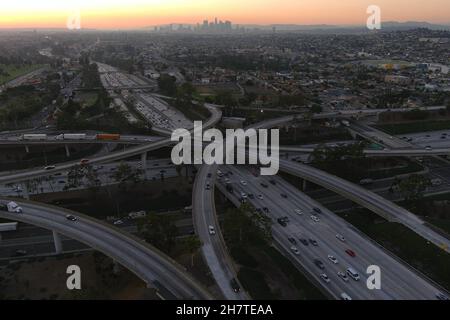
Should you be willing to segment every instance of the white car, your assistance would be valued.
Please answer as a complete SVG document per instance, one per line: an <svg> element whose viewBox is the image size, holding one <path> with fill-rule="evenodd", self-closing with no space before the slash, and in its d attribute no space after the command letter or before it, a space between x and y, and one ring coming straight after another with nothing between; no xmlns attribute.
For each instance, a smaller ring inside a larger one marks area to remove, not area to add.
<svg viewBox="0 0 450 320"><path fill-rule="evenodd" d="M310 216L313 221L315 222L319 222L321 220L316 216L312 215Z"/></svg>
<svg viewBox="0 0 450 320"><path fill-rule="evenodd" d="M263 195L259 194L257 196L258 199L263 200Z"/></svg>
<svg viewBox="0 0 450 320"><path fill-rule="evenodd" d="M247 185L247 182L245 180L241 180L240 183L245 186Z"/></svg>
<svg viewBox="0 0 450 320"><path fill-rule="evenodd" d="M246 199L248 197L246 193L245 192L241 192L240 194L243 199Z"/></svg>
<svg viewBox="0 0 450 320"><path fill-rule="evenodd" d="M332 255L328 255L328 259L334 264L338 264L338 259Z"/></svg>
<svg viewBox="0 0 450 320"><path fill-rule="evenodd" d="M215 235L216 234L215 229L211 224L208 228L209 230L209 234L211 235Z"/></svg>
<svg viewBox="0 0 450 320"><path fill-rule="evenodd" d="M342 300L352 300L352 299L349 295L345 293L341 293L340 297L341 297Z"/></svg>
<svg viewBox="0 0 450 320"><path fill-rule="evenodd" d="M324 273L320 275L321 278L324 282L329 283L330 283L330 280L328 276Z"/></svg>
<svg viewBox="0 0 450 320"><path fill-rule="evenodd" d="M297 208L296 210L295 208L295 212L299 215L302 215L303 213L303 211L302 210Z"/></svg>
<svg viewBox="0 0 450 320"><path fill-rule="evenodd" d="M336 238L343 242L345 242L345 240L344 236L340 235L341 234L336 234Z"/></svg>
<svg viewBox="0 0 450 320"><path fill-rule="evenodd" d="M295 253L293 254L299 255L300 253L297 247L295 246L291 246L291 250Z"/></svg>
<svg viewBox="0 0 450 320"><path fill-rule="evenodd" d="M343 272L339 272L341 271L337 272L337 274L344 282L348 282L349 280L348 276Z"/></svg>

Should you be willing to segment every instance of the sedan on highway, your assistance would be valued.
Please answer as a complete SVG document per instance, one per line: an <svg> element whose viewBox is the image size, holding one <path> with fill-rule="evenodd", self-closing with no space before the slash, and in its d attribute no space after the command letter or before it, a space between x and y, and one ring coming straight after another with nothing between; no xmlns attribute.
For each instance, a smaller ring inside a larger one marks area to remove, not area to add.
<svg viewBox="0 0 450 320"><path fill-rule="evenodd" d="M356 257L356 256L355 252L349 249L346 249L345 251L348 255L352 257Z"/></svg>
<svg viewBox="0 0 450 320"><path fill-rule="evenodd" d="M309 244L307 240L303 238L300 238L299 240L303 245L308 246Z"/></svg>
<svg viewBox="0 0 450 320"><path fill-rule="evenodd" d="M240 183L244 186L248 185L246 184L248 183L244 180L241 180Z"/></svg>
<svg viewBox="0 0 450 320"><path fill-rule="evenodd" d="M280 194L282 198L287 198L288 196L284 193L282 193Z"/></svg>
<svg viewBox="0 0 450 320"><path fill-rule="evenodd" d="M297 208L296 210L295 208L295 212L299 215L302 215L303 213L303 211L302 210Z"/></svg>
<svg viewBox="0 0 450 320"><path fill-rule="evenodd" d="M336 234L336 238L343 242L345 242L345 238L341 235L340 234Z"/></svg>
<svg viewBox="0 0 450 320"><path fill-rule="evenodd" d="M314 246L318 246L318 245L317 241L313 239L309 239L309 243L310 243Z"/></svg>
<svg viewBox="0 0 450 320"><path fill-rule="evenodd" d="M324 273L323 272L320 276L323 281L327 283L330 283L330 280L328 276Z"/></svg>
<svg viewBox="0 0 450 320"><path fill-rule="evenodd" d="M343 272L339 271L338 273L337 271L337 274L344 282L348 282L349 280L348 276Z"/></svg>
<svg viewBox="0 0 450 320"><path fill-rule="evenodd" d="M352 300L352 299L349 295L345 293L341 293L340 297L341 297L342 300Z"/></svg>
<svg viewBox="0 0 450 320"><path fill-rule="evenodd" d="M295 239L296 238L290 237L288 238L289 242L290 242L295 245L297 243Z"/></svg>
<svg viewBox="0 0 450 320"><path fill-rule="evenodd" d="M51 170L56 168L56 166L52 165L44 167L44 170Z"/></svg>
<svg viewBox="0 0 450 320"><path fill-rule="evenodd" d="M328 255L328 259L334 264L338 264L338 259L332 255Z"/></svg>
<svg viewBox="0 0 450 320"><path fill-rule="evenodd" d="M310 218L315 222L319 222L320 220L317 216L311 215Z"/></svg>
<svg viewBox="0 0 450 320"><path fill-rule="evenodd" d="M209 225L208 230L209 230L209 234L211 235L215 235L216 234L215 229L212 225Z"/></svg>
<svg viewBox="0 0 450 320"><path fill-rule="evenodd" d="M295 246L291 246L291 251L293 251L295 255L299 255L300 253L297 247Z"/></svg>
<svg viewBox="0 0 450 320"><path fill-rule="evenodd" d="M319 268L323 270L325 267L322 261L318 259L315 259L314 262L315 265Z"/></svg>
<svg viewBox="0 0 450 320"><path fill-rule="evenodd" d="M73 222L78 220L77 219L75 216L68 214L67 216L66 214L66 219Z"/></svg>
<svg viewBox="0 0 450 320"><path fill-rule="evenodd" d="M231 287L235 293L241 292L240 291L240 287L237 281L235 281L237 280L233 278L230 282Z"/></svg>
<svg viewBox="0 0 450 320"><path fill-rule="evenodd" d="M263 195L259 194L258 193L257 197L259 200L263 200Z"/></svg>

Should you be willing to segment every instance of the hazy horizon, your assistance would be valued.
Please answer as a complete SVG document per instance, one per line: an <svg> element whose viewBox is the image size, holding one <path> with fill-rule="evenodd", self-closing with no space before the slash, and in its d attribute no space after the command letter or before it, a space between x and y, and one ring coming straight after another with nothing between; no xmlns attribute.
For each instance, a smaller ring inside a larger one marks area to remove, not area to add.
<svg viewBox="0 0 450 320"><path fill-rule="evenodd" d="M216 17L221 21L229 20L235 24L260 25L285 24L308 25L364 25L368 16L366 9L374 1L360 0L345 0L337 2L332 0L286 0L282 2L274 0L249 0L245 1L231 0L132 0L125 2L117 0L67 0L63 2L52 0L44 0L37 3L32 0L15 0L17 1L0 4L0 28L65 28L68 19L75 11L79 10L81 17L81 27L88 29L139 29L144 27L174 23L192 24L201 23L206 19L212 22ZM425 3L420 0L379 0L377 4L381 9L382 20L404 22L410 21L427 22L435 24L450 24L450 0L430 0Z"/></svg>

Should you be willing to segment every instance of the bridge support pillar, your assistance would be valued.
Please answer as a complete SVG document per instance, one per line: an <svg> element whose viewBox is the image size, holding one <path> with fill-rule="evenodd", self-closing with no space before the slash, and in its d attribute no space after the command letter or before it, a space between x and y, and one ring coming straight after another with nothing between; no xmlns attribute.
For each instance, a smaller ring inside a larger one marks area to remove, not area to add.
<svg viewBox="0 0 450 320"><path fill-rule="evenodd" d="M28 189L27 183L23 182L22 184L21 182L21 186L24 198L28 200L30 199L30 197Z"/></svg>
<svg viewBox="0 0 450 320"><path fill-rule="evenodd" d="M25 149L26 153L29 153L29 149L28 145L25 145Z"/></svg>
<svg viewBox="0 0 450 320"><path fill-rule="evenodd" d="M141 167L142 165L141 169L143 170L143 175L145 180L147 180L147 152L146 152L141 155Z"/></svg>
<svg viewBox="0 0 450 320"><path fill-rule="evenodd" d="M60 235L55 231L53 229L53 236L55 249L55 253L57 254L61 254L62 252L62 243Z"/></svg>
<svg viewBox="0 0 450 320"><path fill-rule="evenodd" d="M302 186L302 191L305 192L307 187L307 180L305 179L303 179Z"/></svg>
<svg viewBox="0 0 450 320"><path fill-rule="evenodd" d="M68 145L66 143L65 145L66 157L70 157L70 150Z"/></svg>

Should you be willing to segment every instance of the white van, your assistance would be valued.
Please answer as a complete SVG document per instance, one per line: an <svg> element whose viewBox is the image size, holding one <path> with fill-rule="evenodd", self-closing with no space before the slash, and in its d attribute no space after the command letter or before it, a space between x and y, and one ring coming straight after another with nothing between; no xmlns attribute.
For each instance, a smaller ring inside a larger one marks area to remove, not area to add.
<svg viewBox="0 0 450 320"><path fill-rule="evenodd" d="M351 267L348 267L346 271L348 275L356 281L357 281L361 278L360 277L357 271L355 270Z"/></svg>

